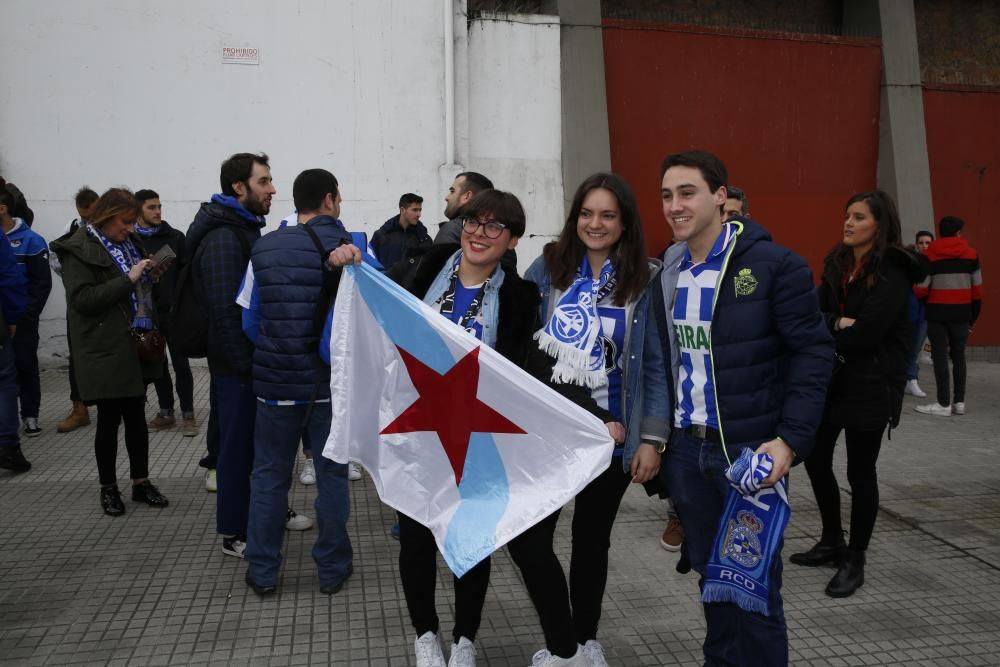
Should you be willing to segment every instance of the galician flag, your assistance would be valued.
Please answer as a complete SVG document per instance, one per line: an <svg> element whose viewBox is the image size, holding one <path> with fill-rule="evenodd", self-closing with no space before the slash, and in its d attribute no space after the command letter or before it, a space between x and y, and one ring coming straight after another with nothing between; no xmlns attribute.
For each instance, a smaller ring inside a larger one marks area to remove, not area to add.
<svg viewBox="0 0 1000 667"><path fill-rule="evenodd" d="M358 461L368 470L384 503L430 528L450 569L459 577L503 545L568 502L609 465L614 445L602 421L535 379L366 264L345 268L335 304L330 347L331 367L332 427L323 455L338 462Z"/></svg>

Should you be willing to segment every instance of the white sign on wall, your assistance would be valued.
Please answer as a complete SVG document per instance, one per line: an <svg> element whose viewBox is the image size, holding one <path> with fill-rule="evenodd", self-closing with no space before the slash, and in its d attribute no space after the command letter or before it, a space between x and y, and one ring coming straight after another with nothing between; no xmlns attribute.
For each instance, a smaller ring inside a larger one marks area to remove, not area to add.
<svg viewBox="0 0 1000 667"><path fill-rule="evenodd" d="M229 64L260 65L259 54L259 49L255 47L248 47L222 46L222 64Z"/></svg>

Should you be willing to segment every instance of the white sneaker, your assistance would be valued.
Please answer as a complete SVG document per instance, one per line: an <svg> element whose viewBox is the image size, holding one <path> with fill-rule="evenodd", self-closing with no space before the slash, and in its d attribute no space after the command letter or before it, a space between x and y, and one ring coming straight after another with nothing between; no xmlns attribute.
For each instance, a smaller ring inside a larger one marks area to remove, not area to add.
<svg viewBox="0 0 1000 667"><path fill-rule="evenodd" d="M531 667L589 667L588 659L581 647L579 647L575 655L569 658L562 658L554 655L546 649L542 649L533 655Z"/></svg>
<svg viewBox="0 0 1000 667"><path fill-rule="evenodd" d="M314 464L312 459L305 459L300 476L300 483L304 485L312 485L316 484L316 474Z"/></svg>
<svg viewBox="0 0 1000 667"><path fill-rule="evenodd" d="M912 379L907 381L906 385L904 389L904 393L920 398L926 397L927 395L920 387L917 379Z"/></svg>
<svg viewBox="0 0 1000 667"><path fill-rule="evenodd" d="M951 416L952 412L951 406L943 406L937 403L915 406L915 410L923 414L938 416L945 416L943 417Z"/></svg>
<svg viewBox="0 0 1000 667"><path fill-rule="evenodd" d="M609 667L603 647L597 640L589 640L582 646L582 652L592 667Z"/></svg>
<svg viewBox="0 0 1000 667"><path fill-rule="evenodd" d="M362 479L362 471L360 466L356 463L352 461L349 461L348 466L348 479L351 481L356 481Z"/></svg>
<svg viewBox="0 0 1000 667"><path fill-rule="evenodd" d="M933 360L931 354L928 352L921 352L918 357L918 362L924 364L933 365Z"/></svg>
<svg viewBox="0 0 1000 667"><path fill-rule="evenodd" d="M414 640L414 648L416 659L416 667L447 667L443 654L438 636L433 632L427 632Z"/></svg>
<svg viewBox="0 0 1000 667"><path fill-rule="evenodd" d="M965 415L965 402L954 402L952 405L952 414L962 416L960 415Z"/></svg>
<svg viewBox="0 0 1000 667"><path fill-rule="evenodd" d="M293 509L289 507L286 514L286 529L293 531L302 531L307 530L313 526L313 519L307 516L296 513Z"/></svg>
<svg viewBox="0 0 1000 667"><path fill-rule="evenodd" d="M218 489L217 484L217 474L215 469L210 469L206 471L205 478L205 485L206 491L211 492L217 492Z"/></svg>
<svg viewBox="0 0 1000 667"><path fill-rule="evenodd" d="M475 667L476 661L476 650L473 642L465 637L460 637L459 643L452 645L452 651L448 663L448 667Z"/></svg>

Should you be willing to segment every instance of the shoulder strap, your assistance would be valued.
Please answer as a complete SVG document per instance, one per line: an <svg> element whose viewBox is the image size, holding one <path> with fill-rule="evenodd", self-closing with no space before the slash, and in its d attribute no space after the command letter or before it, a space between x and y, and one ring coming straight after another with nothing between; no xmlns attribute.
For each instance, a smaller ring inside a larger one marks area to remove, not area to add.
<svg viewBox="0 0 1000 667"><path fill-rule="evenodd" d="M314 318L317 332L321 334L329 307L339 285L340 270L332 271L327 267L326 260L329 253L316 232L307 222L306 224L299 225L307 232L314 244L319 255L321 272L323 277L323 287L320 297L317 301L317 308Z"/></svg>

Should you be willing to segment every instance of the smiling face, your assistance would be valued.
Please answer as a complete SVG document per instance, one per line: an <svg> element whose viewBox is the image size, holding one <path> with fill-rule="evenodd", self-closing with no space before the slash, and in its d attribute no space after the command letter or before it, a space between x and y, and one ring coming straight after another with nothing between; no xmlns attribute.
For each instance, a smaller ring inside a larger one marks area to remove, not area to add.
<svg viewBox="0 0 1000 667"><path fill-rule="evenodd" d="M727 199L725 187L720 186L715 192L711 192L709 186L697 167L679 166L672 166L664 174L661 186L661 193L663 213L673 232L675 240L687 242L692 251L692 255L701 259L705 257L721 231L722 218L720 208Z"/></svg>
<svg viewBox="0 0 1000 667"><path fill-rule="evenodd" d="M272 196L277 192L273 184L269 166L254 162L250 178L246 183L238 182L233 184L233 188L241 205L248 211L256 215L266 215L270 210Z"/></svg>
<svg viewBox="0 0 1000 667"><path fill-rule="evenodd" d="M132 233L138 216L136 212L132 211L126 211L115 216L101 226L100 231L107 239L114 243L123 243Z"/></svg>
<svg viewBox="0 0 1000 667"><path fill-rule="evenodd" d="M488 238L485 232L485 225L479 225L474 232L470 233L463 228L461 239L462 255L462 262L477 268L491 271L507 251L515 248L519 239L513 236L509 229L504 229L497 238ZM484 222L496 219L492 214L484 213L478 219Z"/></svg>
<svg viewBox="0 0 1000 667"><path fill-rule="evenodd" d="M855 257L861 256L873 247L878 230L878 225L867 202L859 201L852 204L847 208L843 234L843 243L854 250Z"/></svg>
<svg viewBox="0 0 1000 667"><path fill-rule="evenodd" d="M577 234L587 250L588 255L602 263L615 247L622 235L623 229L618 201L612 192L604 188L595 188L585 195L577 222Z"/></svg>

